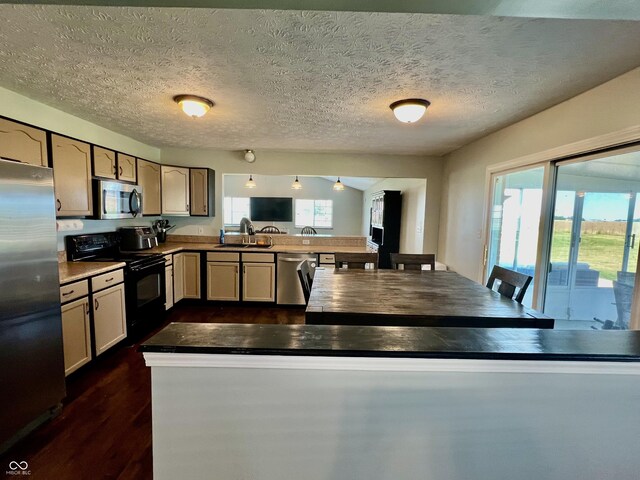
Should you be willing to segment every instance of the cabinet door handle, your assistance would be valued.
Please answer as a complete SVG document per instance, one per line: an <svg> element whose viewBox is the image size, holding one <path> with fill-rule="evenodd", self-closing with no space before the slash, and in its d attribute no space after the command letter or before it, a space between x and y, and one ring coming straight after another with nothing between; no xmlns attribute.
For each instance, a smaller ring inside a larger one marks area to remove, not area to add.
<svg viewBox="0 0 640 480"><path fill-rule="evenodd" d="M70 290L69 292L62 293L63 296L67 296L72 294L73 292L74 294L74 290Z"/></svg>
<svg viewBox="0 0 640 480"><path fill-rule="evenodd" d="M58 199L56 199L57 205L57 211L60 211L62 206L61 203L62 202Z"/></svg>
<svg viewBox="0 0 640 480"><path fill-rule="evenodd" d="M116 175L117 175L117 169L115 163L113 166L113 174Z"/></svg>
<svg viewBox="0 0 640 480"><path fill-rule="evenodd" d="M99 303L97 299L94 299L94 309L97 310L98 310L99 307Z"/></svg>
<svg viewBox="0 0 640 480"><path fill-rule="evenodd" d="M89 315L90 311L89 313L89 305L88 301L85 305L85 314L88 315Z"/></svg>
<svg viewBox="0 0 640 480"><path fill-rule="evenodd" d="M246 265L243 265L243 273L246 274Z"/></svg>
<svg viewBox="0 0 640 480"><path fill-rule="evenodd" d="M111 278L105 279L105 282L110 282L114 280L114 277L109 277Z"/></svg>
<svg viewBox="0 0 640 480"><path fill-rule="evenodd" d="M123 174L123 169L121 165L119 168L119 176L122 176Z"/></svg>

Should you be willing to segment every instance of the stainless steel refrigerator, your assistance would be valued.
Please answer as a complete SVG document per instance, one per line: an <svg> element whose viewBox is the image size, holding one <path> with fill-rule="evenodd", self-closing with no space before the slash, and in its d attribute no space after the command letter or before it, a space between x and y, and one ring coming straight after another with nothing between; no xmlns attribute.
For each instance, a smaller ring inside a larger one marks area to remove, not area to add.
<svg viewBox="0 0 640 480"><path fill-rule="evenodd" d="M55 204L52 169L0 160L0 392L0 452L4 451L17 439L51 416L58 409L65 394L65 384L56 233Z"/></svg>

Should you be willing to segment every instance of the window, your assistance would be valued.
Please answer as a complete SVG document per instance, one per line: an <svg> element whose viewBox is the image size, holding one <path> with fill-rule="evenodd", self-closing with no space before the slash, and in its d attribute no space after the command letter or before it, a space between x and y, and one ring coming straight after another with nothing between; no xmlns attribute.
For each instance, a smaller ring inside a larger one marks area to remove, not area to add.
<svg viewBox="0 0 640 480"><path fill-rule="evenodd" d="M239 225L242 218L245 217L250 218L250 199L247 197L224 197L224 225Z"/></svg>
<svg viewBox="0 0 640 480"><path fill-rule="evenodd" d="M332 228L332 222L333 204L332 200L295 199L295 227L300 228L307 226L318 228Z"/></svg>

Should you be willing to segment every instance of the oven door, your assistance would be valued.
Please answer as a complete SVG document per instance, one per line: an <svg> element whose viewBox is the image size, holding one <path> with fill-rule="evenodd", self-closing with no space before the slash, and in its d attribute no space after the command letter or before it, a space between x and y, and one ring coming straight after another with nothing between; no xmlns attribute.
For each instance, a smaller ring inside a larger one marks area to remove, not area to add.
<svg viewBox="0 0 640 480"><path fill-rule="evenodd" d="M142 213L142 187L137 185L126 184L118 182L97 180L95 190L97 197L97 217L101 219L111 219L134 218Z"/></svg>
<svg viewBox="0 0 640 480"><path fill-rule="evenodd" d="M154 262L138 268L128 268L126 283L126 310L128 331L134 335L147 332L163 318L165 313L165 296L166 292L165 281L165 262L163 257Z"/></svg>

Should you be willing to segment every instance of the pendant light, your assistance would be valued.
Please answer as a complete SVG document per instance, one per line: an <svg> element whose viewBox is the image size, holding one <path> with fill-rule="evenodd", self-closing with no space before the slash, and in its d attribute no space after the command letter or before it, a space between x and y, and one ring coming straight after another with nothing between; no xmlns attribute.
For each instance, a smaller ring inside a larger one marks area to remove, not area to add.
<svg viewBox="0 0 640 480"><path fill-rule="evenodd" d="M336 191L343 191L345 187L344 186L341 182L339 176L338 178L334 185L333 186L333 190Z"/></svg>
<svg viewBox="0 0 640 480"><path fill-rule="evenodd" d="M413 123L419 120L424 114L427 108L430 104L428 100L412 98L414 99L405 99L394 102L389 106L398 120L404 123Z"/></svg>
<svg viewBox="0 0 640 480"><path fill-rule="evenodd" d="M291 186L291 189L295 190L299 190L302 189L302 184L299 182L298 177L299 176L296 176L294 181Z"/></svg>
<svg viewBox="0 0 640 480"><path fill-rule="evenodd" d="M249 179L245 184L245 188L250 188L248 189L256 188L257 185L256 184L252 177L251 173Z"/></svg>
<svg viewBox="0 0 640 480"><path fill-rule="evenodd" d="M181 108L184 112L184 113L193 118L203 117L214 104L211 100L201 97L193 95L176 95L173 99Z"/></svg>

